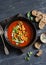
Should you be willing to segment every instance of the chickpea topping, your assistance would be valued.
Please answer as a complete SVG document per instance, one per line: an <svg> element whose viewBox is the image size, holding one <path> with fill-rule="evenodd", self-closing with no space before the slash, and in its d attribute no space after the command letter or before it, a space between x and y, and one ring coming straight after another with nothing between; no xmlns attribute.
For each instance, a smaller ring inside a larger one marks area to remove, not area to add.
<svg viewBox="0 0 46 65"><path fill-rule="evenodd" d="M15 27L16 28L13 28L14 33L13 31L12 34L12 40L19 44L19 43L23 43L25 40L27 43L28 39L28 34L27 33L29 32L27 32L23 23L23 22L20 21Z"/></svg>
<svg viewBox="0 0 46 65"><path fill-rule="evenodd" d="M33 16L37 16L37 10L33 10L32 13Z"/></svg>

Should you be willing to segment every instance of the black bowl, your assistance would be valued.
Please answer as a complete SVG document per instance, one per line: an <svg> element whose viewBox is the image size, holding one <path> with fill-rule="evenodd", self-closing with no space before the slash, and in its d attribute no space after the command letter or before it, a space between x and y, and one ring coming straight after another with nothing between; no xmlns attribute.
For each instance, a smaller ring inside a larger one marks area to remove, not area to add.
<svg viewBox="0 0 46 65"><path fill-rule="evenodd" d="M21 49L21 50L26 48L33 44L36 38L36 30L32 22L27 19L28 18L20 17L15 17L11 19L5 27L4 31L4 35L7 42L12 46L16 48ZM8 26L13 22L18 20L20 20L25 22L29 25L30 25L33 31L33 36L31 42L26 46L21 48L13 45L11 44L7 37L7 32Z"/></svg>

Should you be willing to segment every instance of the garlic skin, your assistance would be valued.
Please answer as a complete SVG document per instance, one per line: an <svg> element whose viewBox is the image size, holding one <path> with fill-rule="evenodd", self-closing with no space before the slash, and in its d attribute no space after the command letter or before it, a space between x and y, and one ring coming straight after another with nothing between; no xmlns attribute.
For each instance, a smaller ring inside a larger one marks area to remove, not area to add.
<svg viewBox="0 0 46 65"><path fill-rule="evenodd" d="M41 45L41 43L39 42L35 42L34 46L36 49L40 49Z"/></svg>
<svg viewBox="0 0 46 65"><path fill-rule="evenodd" d="M42 55L43 51L41 50L40 50L36 53L36 57L37 55L38 57Z"/></svg>

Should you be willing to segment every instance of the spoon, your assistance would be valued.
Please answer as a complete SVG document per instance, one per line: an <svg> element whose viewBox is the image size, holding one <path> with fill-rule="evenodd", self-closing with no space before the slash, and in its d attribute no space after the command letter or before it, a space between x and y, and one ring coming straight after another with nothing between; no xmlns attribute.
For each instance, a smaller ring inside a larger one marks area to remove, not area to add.
<svg viewBox="0 0 46 65"><path fill-rule="evenodd" d="M4 51L6 55L9 55L9 52L6 46L3 38L3 34L4 32L2 26L0 24L0 35L3 42L4 47Z"/></svg>

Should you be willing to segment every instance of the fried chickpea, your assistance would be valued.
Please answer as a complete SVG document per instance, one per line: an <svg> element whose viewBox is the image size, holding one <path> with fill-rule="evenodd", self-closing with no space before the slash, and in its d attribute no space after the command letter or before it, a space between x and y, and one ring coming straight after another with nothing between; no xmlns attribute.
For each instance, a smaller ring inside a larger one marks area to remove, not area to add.
<svg viewBox="0 0 46 65"><path fill-rule="evenodd" d="M35 20L36 22L40 22L40 21L43 17L44 16L40 15L36 17Z"/></svg>
<svg viewBox="0 0 46 65"><path fill-rule="evenodd" d="M40 21L39 26L40 29L43 29L45 25L46 24L42 21Z"/></svg>
<svg viewBox="0 0 46 65"><path fill-rule="evenodd" d="M40 16L41 15L42 17L43 13L39 11L37 12L37 16Z"/></svg>
<svg viewBox="0 0 46 65"><path fill-rule="evenodd" d="M25 28L24 25L22 25L22 29L24 32Z"/></svg>
<svg viewBox="0 0 46 65"><path fill-rule="evenodd" d="M37 10L33 10L32 13L33 16L37 16L37 12L39 12Z"/></svg>
<svg viewBox="0 0 46 65"><path fill-rule="evenodd" d="M46 25L46 14L43 14L43 20Z"/></svg>

